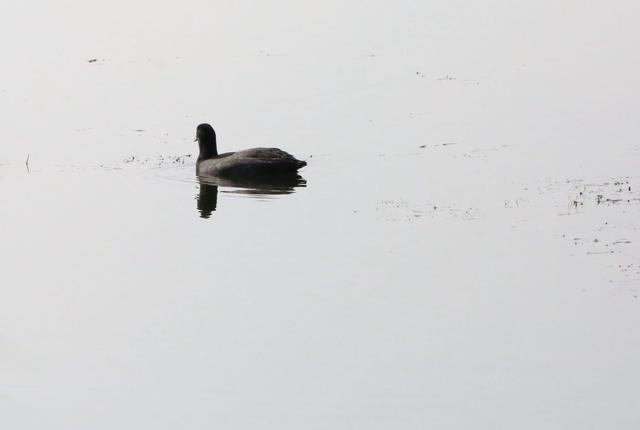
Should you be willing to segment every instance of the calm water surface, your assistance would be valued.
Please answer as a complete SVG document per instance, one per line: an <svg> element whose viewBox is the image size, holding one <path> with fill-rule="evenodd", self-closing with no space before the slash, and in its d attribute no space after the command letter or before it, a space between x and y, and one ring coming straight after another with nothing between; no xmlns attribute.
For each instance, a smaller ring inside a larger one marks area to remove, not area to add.
<svg viewBox="0 0 640 430"><path fill-rule="evenodd" d="M618 9L569 3L558 13L530 1L515 8L495 2L482 7L446 2L388 4L374 1L365 9L332 1L314 9L287 0L253 7L196 1L149 10L143 2L58 7L33 1L4 7L0 37L15 41L5 53L0 108L6 121L0 132L0 426L10 429L425 429L637 428L640 423L640 312L640 225L640 127L636 4L621 1ZM309 162L297 181L284 183L215 182L195 177L195 126L208 121L217 129L221 151L276 145ZM24 20L38 24L39 32L25 34Z"/></svg>

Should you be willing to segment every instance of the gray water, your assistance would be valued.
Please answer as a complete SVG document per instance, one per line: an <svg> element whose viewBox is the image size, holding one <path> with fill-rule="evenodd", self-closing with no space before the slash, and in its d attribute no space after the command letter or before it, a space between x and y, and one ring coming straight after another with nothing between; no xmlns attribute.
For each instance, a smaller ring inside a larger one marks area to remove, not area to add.
<svg viewBox="0 0 640 430"><path fill-rule="evenodd" d="M188 1L153 5L146 2L28 2L0 5L0 38L3 44L0 107L4 119L0 132L0 426L7 429L601 429L636 429L640 423L640 298L640 176L640 130L637 3L532 2L325 2L307 5L288 0L254 3ZM275 145L308 162L297 184L200 183L195 176L195 126L208 121L217 129L220 151Z"/></svg>

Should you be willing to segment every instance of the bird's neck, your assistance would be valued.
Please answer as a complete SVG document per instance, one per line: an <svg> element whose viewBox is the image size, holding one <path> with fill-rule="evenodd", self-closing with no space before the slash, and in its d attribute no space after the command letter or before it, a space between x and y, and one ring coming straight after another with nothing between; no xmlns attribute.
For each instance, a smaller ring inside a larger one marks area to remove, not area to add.
<svg viewBox="0 0 640 430"><path fill-rule="evenodd" d="M199 141L199 155L198 160L204 160L215 157L218 155L216 142L215 139L207 142Z"/></svg>

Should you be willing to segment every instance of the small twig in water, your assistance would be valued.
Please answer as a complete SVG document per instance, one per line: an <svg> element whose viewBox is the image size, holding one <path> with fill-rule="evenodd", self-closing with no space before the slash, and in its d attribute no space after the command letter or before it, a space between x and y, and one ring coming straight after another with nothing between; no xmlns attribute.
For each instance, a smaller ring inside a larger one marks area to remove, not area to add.
<svg viewBox="0 0 640 430"><path fill-rule="evenodd" d="M28 154L25 164L27 169L28 173L30 173L29 162L30 158L30 154Z"/></svg>

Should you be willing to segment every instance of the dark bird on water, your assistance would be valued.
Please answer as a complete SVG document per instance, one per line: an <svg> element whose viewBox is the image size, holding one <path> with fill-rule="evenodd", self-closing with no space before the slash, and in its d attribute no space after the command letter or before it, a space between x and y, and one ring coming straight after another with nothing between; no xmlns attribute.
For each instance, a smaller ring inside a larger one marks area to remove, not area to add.
<svg viewBox="0 0 640 430"><path fill-rule="evenodd" d="M277 148L255 148L233 152L218 154L217 147L216 135L212 126L208 124L200 124L197 128L196 140L199 144L199 154L196 165L196 172L198 176L211 176L233 178L243 178L282 175L296 175L297 170L307 165L305 161L298 160L288 153Z"/></svg>

